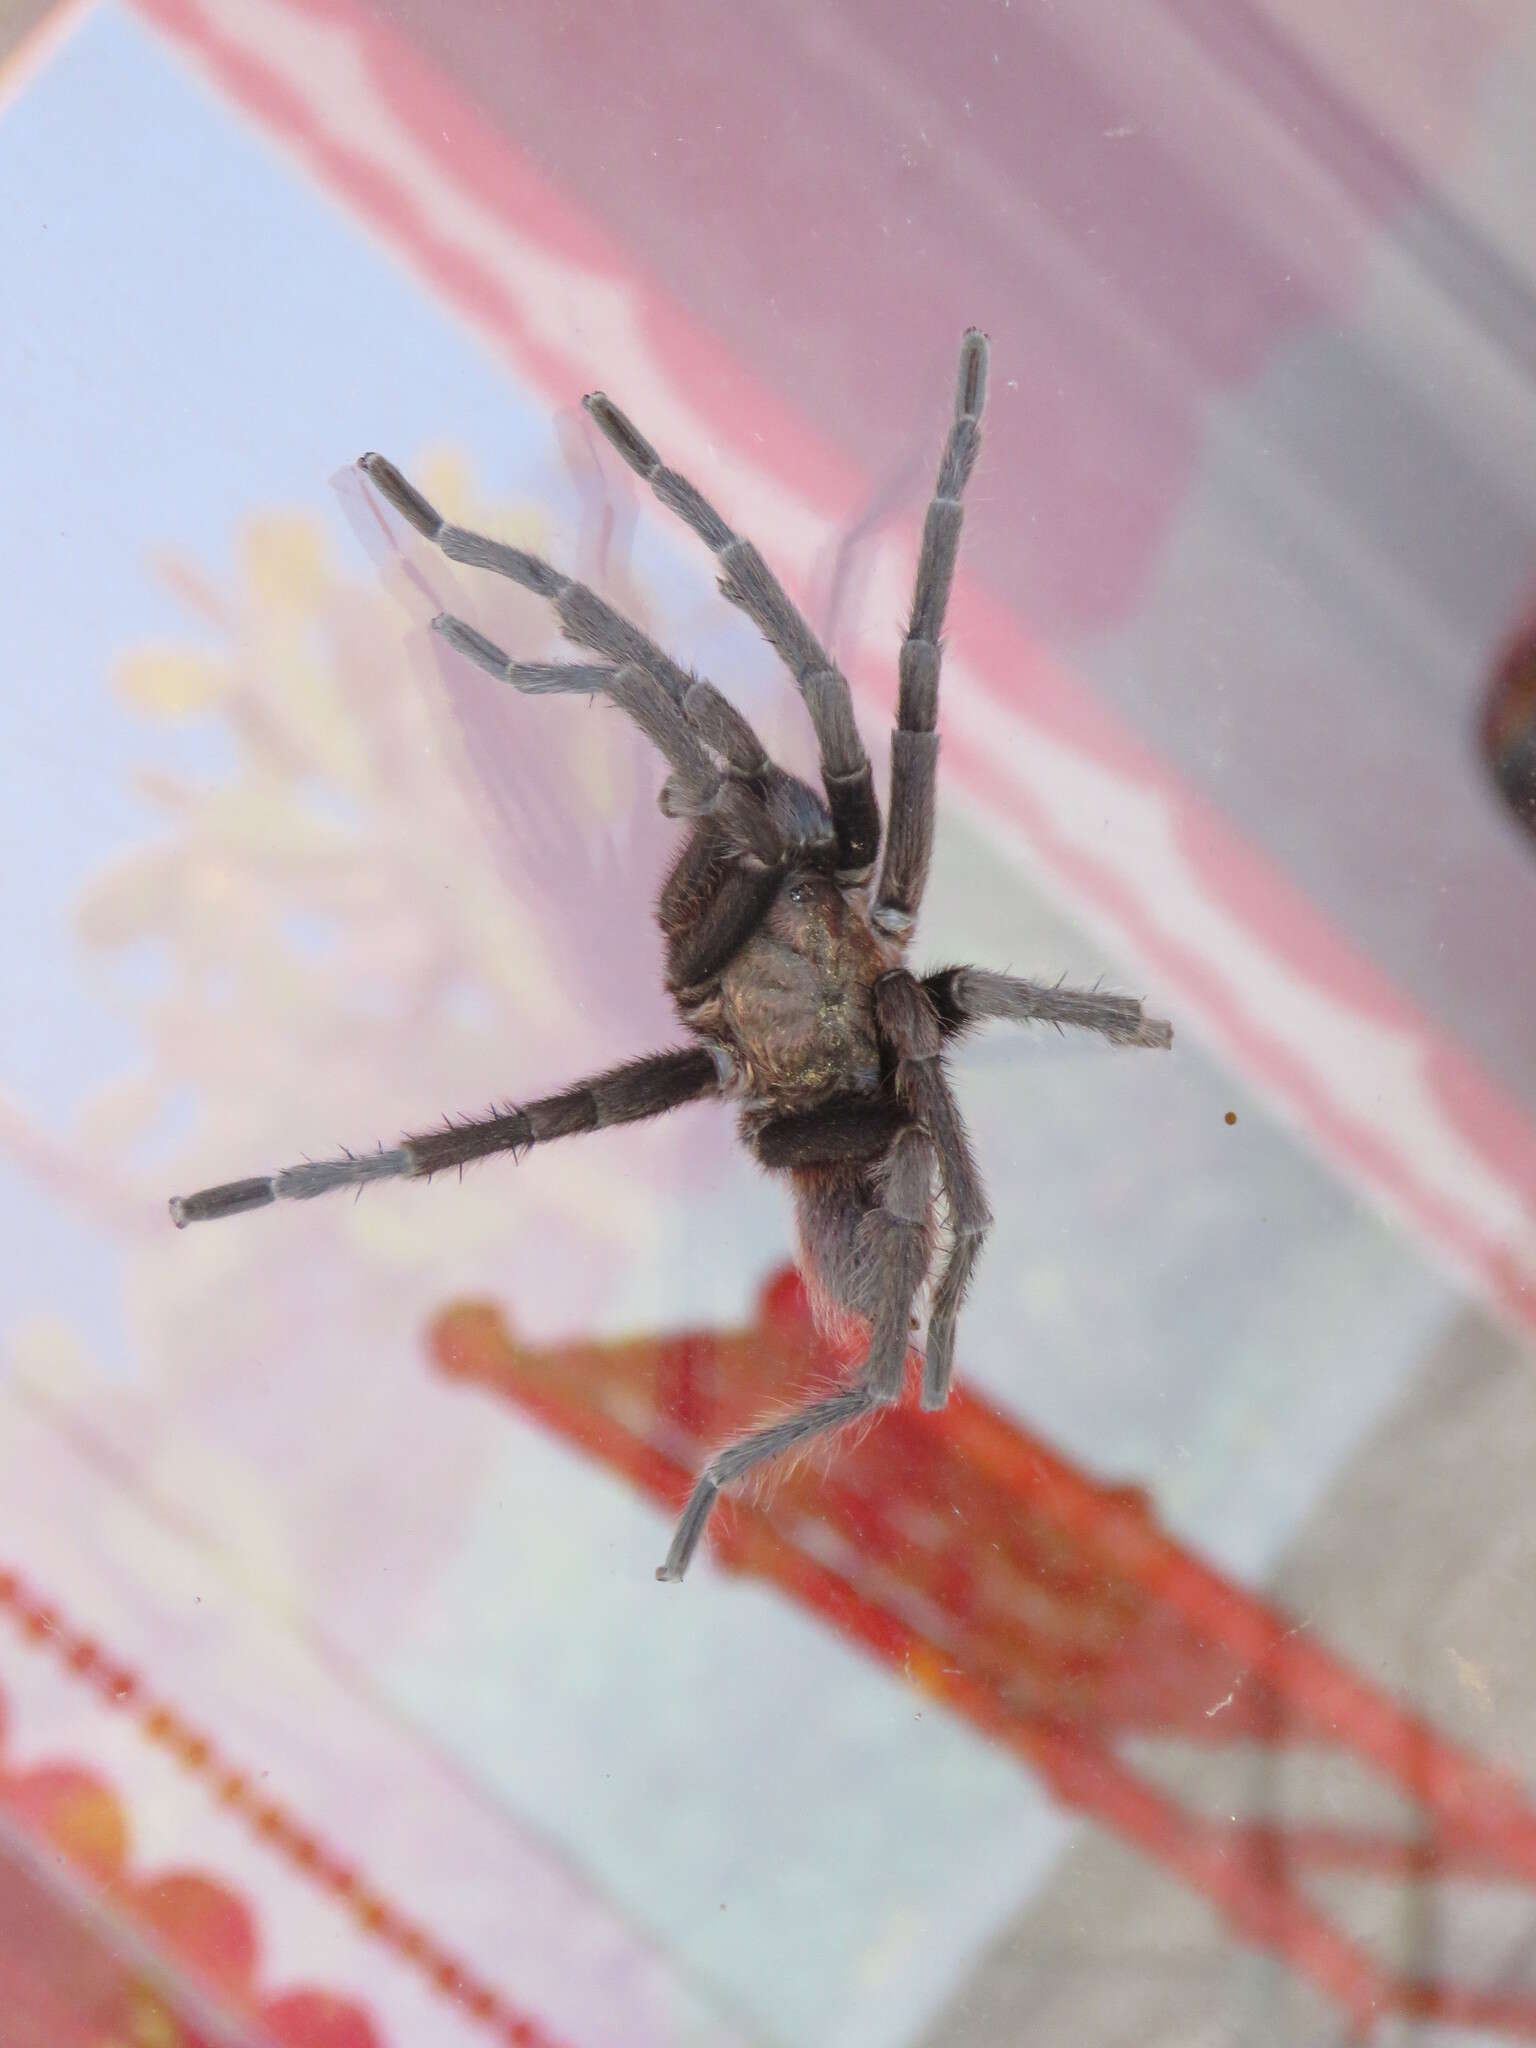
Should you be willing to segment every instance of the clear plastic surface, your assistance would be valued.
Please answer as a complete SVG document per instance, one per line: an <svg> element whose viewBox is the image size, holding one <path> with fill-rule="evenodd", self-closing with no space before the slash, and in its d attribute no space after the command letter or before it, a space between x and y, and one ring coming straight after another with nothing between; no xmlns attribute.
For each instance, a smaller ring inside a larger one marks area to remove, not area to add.
<svg viewBox="0 0 1536 2048"><path fill-rule="evenodd" d="M1536 707L1528 675L1536 544L1536 17L1513 0L828 4L493 5L421 0L105 0L0 10L4 996L0 1003L0 2041L322 2048L974 2048L1536 2040L1532 1457L1536 1457ZM548 605L413 534L353 466L380 448L453 520L557 561L728 693L788 767L814 773L812 730L782 665L714 588L714 564L595 434L579 399L600 386L766 555L843 666L884 793L900 641L963 331L991 336L991 389L945 642L937 851L912 957L1124 990L1174 1023L1171 1055L998 1021L949 1062L997 1223L963 1315L950 1407L902 1407L723 1508L683 1586L653 1577L694 1473L734 1431L858 1367L809 1318L785 1184L753 1164L722 1104L176 1232L166 1198L531 1099L676 1038L653 906L679 831L656 807L665 766L612 710L498 686L431 631L445 609L527 662L570 659Z"/></svg>

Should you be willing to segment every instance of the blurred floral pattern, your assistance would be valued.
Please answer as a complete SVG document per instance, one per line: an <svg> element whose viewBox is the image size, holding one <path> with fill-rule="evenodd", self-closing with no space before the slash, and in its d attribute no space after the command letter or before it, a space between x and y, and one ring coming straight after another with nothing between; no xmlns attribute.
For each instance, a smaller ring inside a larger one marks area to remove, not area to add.
<svg viewBox="0 0 1536 2048"><path fill-rule="evenodd" d="M648 1199L619 1200L598 1148L558 1147L541 1163L536 1199L517 1201L514 1165L469 1175L450 1202L413 1188L305 1207L270 1229L167 1234L162 1198L174 1188L270 1166L289 1153L429 1126L447 1111L570 1078L664 1032L647 891L668 830L650 799L651 765L632 733L605 714L502 700L424 630L433 611L453 606L531 656L548 645L549 623L538 601L512 589L446 588L447 564L416 558L349 476L347 503L382 555L385 578L339 570L332 539L301 518L272 515L247 527L239 587L223 591L184 559L159 567L189 617L188 642L133 651L119 665L116 690L147 721L203 722L227 745L226 771L199 783L147 771L140 784L164 820L163 835L92 885L79 912L82 941L108 965L137 961L149 982L149 1068L96 1094L62 1146L12 1122L13 1153L85 1204L127 1221L128 1290L140 1353L164 1375L153 1413L113 1415L111 1433L148 1464L171 1459L177 1487L260 1510L243 1468L282 1464L286 1520L260 1532L279 1590L317 1567L307 1544L391 1544L390 1606L433 1570L432 1488L419 1482L397 1499L386 1530L349 1504L373 1496L396 1426L327 1341L338 1298L381 1339L423 1323L447 1273L470 1285L505 1279L509 1263L591 1298L595 1218L617 1259L644 1247ZM475 500L463 462L438 456L419 471L448 516L545 545L537 519ZM49 1323L10 1333L53 1399L89 1368L72 1358L67 1326ZM699 1133L681 1125L663 1131L648 1157L664 1181L699 1172ZM183 1428L198 1451L183 1467L172 1444L142 1434ZM596 921L591 906L623 891L634 915ZM230 1327L230 1299L256 1306ZM181 1137L195 1105L196 1143Z"/></svg>
<svg viewBox="0 0 1536 2048"><path fill-rule="evenodd" d="M1528 1628L1536 1417L1536 957L1528 821L1536 275L1528 200L1536 46L1523 0L1420 0L1341 13L1314 0L881 9L863 1L494 9L390 0L27 0L0 13L0 365L6 389L0 906L21 992L0 1027L0 2048L916 2048L1446 2041L1536 2037ZM988 326L998 371L945 658L943 824L926 941L947 954L1137 988L1177 1021L1179 1053L1156 1069L999 1037L956 1062L1001 1222L968 1316L961 1397L940 1420L898 1410L843 1458L738 1505L683 1602L656 1597L651 1548L702 1450L752 1408L826 1370L786 1258L787 1212L710 1108L424 1187L393 1185L176 1234L166 1197L532 1094L672 1039L649 909L671 842L646 748L599 705L517 698L450 656L428 626L446 608L531 659L555 653L543 607L401 531L341 460L380 444L453 516L568 564L732 692L792 765L808 741L792 689L714 598L704 555L595 455L575 398L599 381L757 543L837 644L879 764L914 536L958 331Z"/></svg>

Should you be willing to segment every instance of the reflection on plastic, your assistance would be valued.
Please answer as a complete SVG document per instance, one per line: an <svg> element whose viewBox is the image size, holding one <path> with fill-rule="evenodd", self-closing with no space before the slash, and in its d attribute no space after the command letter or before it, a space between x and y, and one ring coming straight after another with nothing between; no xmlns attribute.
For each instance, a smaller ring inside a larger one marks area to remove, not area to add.
<svg viewBox="0 0 1536 2048"><path fill-rule="evenodd" d="M251 1906L229 1886L193 1869L134 1874L131 1818L117 1792L92 1769L61 1762L8 1770L0 1747L0 2009L4 2042L46 2040L52 2048L97 2048L119 2042L166 2048L384 2048L378 2028L360 2004L321 1988L266 1989L259 1931ZM512 2008L324 1842L219 1754L215 1745L128 1669L8 1571L0 1571L0 1613L37 1652L59 1658L73 1678L113 1704L273 1853L297 1868L321 1897L351 1913L367 1935L511 2048L557 2048L537 2022ZM7 1718L0 1693L0 1736Z"/></svg>
<svg viewBox="0 0 1536 2048"><path fill-rule="evenodd" d="M1091 1481L982 1399L961 1390L938 1416L904 1402L839 1449L825 1471L807 1463L721 1515L712 1548L718 1563L768 1580L1032 1765L1061 1801L1106 1825L1206 1896L1240 1937L1276 1952L1365 2029L1392 2012L1536 2039L1536 1998L1473 1991L1393 1973L1340 1928L1306 1886L1313 1876L1438 1877L1536 1888L1536 1813L1517 1780L1467 1754L1313 1643L1306 1626L1224 1580L1160 1531L1143 1494ZM845 1372L853 1360L818 1336L793 1269L771 1279L750 1328L535 1348L518 1344L496 1307L470 1302L445 1311L431 1331L432 1354L443 1373L496 1391L630 1478L670 1511L685 1499L700 1457L779 1397ZM1179 1801L1119 1751L1131 1737L1174 1739L1208 1751L1229 1745L1300 1746L1353 1756L1399 1794L1413 1818L1408 1831L1244 1817L1212 1819Z"/></svg>
<svg viewBox="0 0 1536 2048"><path fill-rule="evenodd" d="M1482 754L1501 798L1515 819L1536 843L1536 619L1532 619L1507 649L1496 670L1484 707L1479 738Z"/></svg>

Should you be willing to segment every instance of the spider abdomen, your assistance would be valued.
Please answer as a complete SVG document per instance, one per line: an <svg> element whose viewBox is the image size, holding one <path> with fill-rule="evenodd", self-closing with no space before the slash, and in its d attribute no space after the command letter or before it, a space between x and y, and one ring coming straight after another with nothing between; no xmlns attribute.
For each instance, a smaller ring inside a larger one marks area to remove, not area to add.
<svg viewBox="0 0 1536 2048"><path fill-rule="evenodd" d="M830 1166L796 1169L792 1175L801 1272L816 1325L836 1344L853 1342L866 1333L879 1312L889 1284L875 1237L883 1221L882 1190L886 1161L869 1166ZM919 1244L919 1270L926 1275L939 1240L935 1211L930 1200L913 1232Z"/></svg>

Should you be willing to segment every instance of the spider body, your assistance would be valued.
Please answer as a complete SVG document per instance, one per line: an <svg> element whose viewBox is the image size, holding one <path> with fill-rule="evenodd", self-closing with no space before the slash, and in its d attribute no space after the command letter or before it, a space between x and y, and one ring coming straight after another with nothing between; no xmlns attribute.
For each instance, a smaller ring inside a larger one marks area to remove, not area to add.
<svg viewBox="0 0 1536 2048"><path fill-rule="evenodd" d="M866 1417L900 1397L918 1305L928 1296L921 1398L931 1408L948 1399L957 1316L992 1218L943 1064L944 1043L989 1016L1088 1027L1121 1044L1167 1046L1172 1031L1134 1001L960 966L916 978L905 959L925 884L933 836L941 635L985 394L987 343L975 330L963 340L954 412L924 530L900 679L886 835L846 682L758 554L600 393L585 402L609 442L716 554L722 593L753 619L793 673L817 736L824 797L771 762L749 724L713 686L681 668L598 596L533 555L449 525L391 464L371 454L360 465L385 500L451 558L507 576L550 600L568 637L597 661L521 664L453 617L434 622L448 641L493 676L525 692L602 695L633 719L670 765L660 805L689 830L657 903L668 985L689 1044L626 1064L539 1100L402 1140L394 1149L297 1166L172 1201L177 1226L384 1177L423 1177L473 1160L655 1115L708 1095L735 1101L741 1137L763 1166L791 1178L806 1282L822 1322L866 1340L865 1364L848 1384L770 1421L713 1456L694 1488L658 1577L682 1577L721 1490L760 1466Z"/></svg>
<svg viewBox="0 0 1536 2048"><path fill-rule="evenodd" d="M826 875L808 869L792 871L768 906L761 921L721 970L717 1008L722 1042L740 1062L746 1096L784 1113L808 1109L839 1093L870 1094L880 1085L880 1054L874 1014L874 986L892 963L866 922L862 905Z"/></svg>

